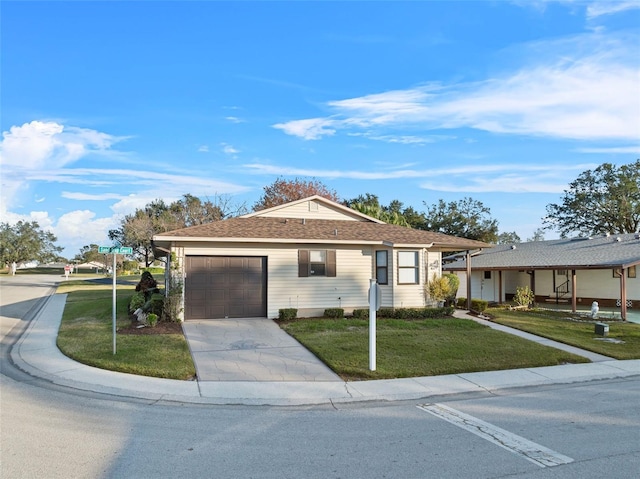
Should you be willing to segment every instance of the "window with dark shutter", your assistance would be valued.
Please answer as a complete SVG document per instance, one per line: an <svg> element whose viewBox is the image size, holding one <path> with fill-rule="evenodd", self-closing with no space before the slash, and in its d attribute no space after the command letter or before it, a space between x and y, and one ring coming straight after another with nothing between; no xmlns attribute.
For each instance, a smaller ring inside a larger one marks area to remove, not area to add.
<svg viewBox="0 0 640 479"><path fill-rule="evenodd" d="M300 277L319 276L336 277L336 250L299 250L298 254L299 258L298 265L298 276Z"/></svg>

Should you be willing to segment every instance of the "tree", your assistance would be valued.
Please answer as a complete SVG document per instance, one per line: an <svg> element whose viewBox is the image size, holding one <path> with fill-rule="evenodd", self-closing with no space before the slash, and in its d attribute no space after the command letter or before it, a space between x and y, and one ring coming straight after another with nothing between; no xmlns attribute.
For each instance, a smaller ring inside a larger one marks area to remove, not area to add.
<svg viewBox="0 0 640 479"><path fill-rule="evenodd" d="M528 238L527 237L527 242L544 241L545 237L544 236L544 228L538 228L533 232L533 236Z"/></svg>
<svg viewBox="0 0 640 479"><path fill-rule="evenodd" d="M149 203L142 209L138 209L133 213L125 216L122 220L119 229L109 230L109 238L119 245L133 247L134 255L148 266L152 263L154 259L151 242L154 235L168 231L220 220L232 215L245 213L247 209L243 204L234 206L227 197L216 196L213 201L208 199L204 201L190 194L185 194L182 198L168 205L161 199L156 199Z"/></svg>
<svg viewBox="0 0 640 479"><path fill-rule="evenodd" d="M42 230L36 221L29 222L19 221L14 226L7 223L0 223L0 261L4 264L8 264L13 262L20 263L31 261L38 261L42 263L50 262L61 259L59 255L63 248L55 245L57 238L53 233Z"/></svg>
<svg viewBox="0 0 640 479"><path fill-rule="evenodd" d="M95 262L104 263L104 255L98 252L99 248L98 244L89 244L91 245L86 245L81 248L79 253L74 257L74 261L81 263L88 263Z"/></svg>
<svg viewBox="0 0 640 479"><path fill-rule="evenodd" d="M393 200L388 207L380 205L378 197L369 193L365 194L351 200L347 200L342 203L349 207L366 215L380 220L386 223L409 227L409 224L402 214L402 208L403 204L397 200Z"/></svg>
<svg viewBox="0 0 640 479"><path fill-rule="evenodd" d="M441 198L437 205L430 206L425 216L424 230L438 232L464 238L482 241L489 243L496 243L498 239L498 222L490 217L490 210L480 202L467 197L460 201L447 203Z"/></svg>
<svg viewBox="0 0 640 479"><path fill-rule="evenodd" d="M517 244L521 242L521 238L517 234L514 230L514 232L504 232L498 235L497 245L498 244Z"/></svg>
<svg viewBox="0 0 640 479"><path fill-rule="evenodd" d="M556 229L563 238L574 233L585 235L635 233L640 227L640 161L618 167L606 162L593 170L588 170L580 174L577 179L570 183L559 204L549 204L546 209L547 215L543 220L546 229Z"/></svg>
<svg viewBox="0 0 640 479"><path fill-rule="evenodd" d="M264 194L254 205L254 212L273 207L314 195L318 195L338 203L339 199L337 193L326 186L322 183L316 180L310 180L306 181L297 178L293 180L286 180L279 178L271 185L264 187Z"/></svg>

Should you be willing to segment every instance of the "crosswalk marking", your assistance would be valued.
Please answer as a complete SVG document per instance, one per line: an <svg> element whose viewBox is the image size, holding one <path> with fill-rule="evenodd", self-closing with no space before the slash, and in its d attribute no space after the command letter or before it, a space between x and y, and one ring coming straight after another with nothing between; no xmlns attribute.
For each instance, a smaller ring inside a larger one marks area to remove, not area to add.
<svg viewBox="0 0 640 479"><path fill-rule="evenodd" d="M573 459L510 432L444 405L435 403L417 405L418 408L487 440L528 460L541 467L548 467L571 463Z"/></svg>

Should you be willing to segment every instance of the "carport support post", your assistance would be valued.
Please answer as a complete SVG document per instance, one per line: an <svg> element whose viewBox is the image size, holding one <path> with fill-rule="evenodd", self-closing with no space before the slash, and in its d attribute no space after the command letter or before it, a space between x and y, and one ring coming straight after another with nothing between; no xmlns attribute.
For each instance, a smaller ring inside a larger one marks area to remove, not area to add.
<svg viewBox="0 0 640 479"><path fill-rule="evenodd" d="M471 310L472 299L471 288L471 255L469 249L466 252L466 273L467 295L467 310Z"/></svg>
<svg viewBox="0 0 640 479"><path fill-rule="evenodd" d="M369 300L369 368L372 372L376 370L376 312L379 307L380 301L380 291L376 279L370 279Z"/></svg>

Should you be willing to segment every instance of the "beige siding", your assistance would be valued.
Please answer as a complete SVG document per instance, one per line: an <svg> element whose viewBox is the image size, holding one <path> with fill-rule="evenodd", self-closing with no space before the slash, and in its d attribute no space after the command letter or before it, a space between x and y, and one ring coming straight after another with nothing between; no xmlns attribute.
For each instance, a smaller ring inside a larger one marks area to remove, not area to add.
<svg viewBox="0 0 640 479"><path fill-rule="evenodd" d="M295 204L272 211L263 213L258 213L258 215L267 217L290 218L327 219L325 220L345 220L360 221L364 219L357 216L357 212L352 215L347 211L327 207L327 205L313 201L307 201Z"/></svg>
<svg viewBox="0 0 640 479"><path fill-rule="evenodd" d="M327 308L343 308L348 313L357 308L368 308L368 292L371 278L375 277L374 262L376 249L368 247L350 247L327 245L300 245L293 248L289 245L267 244L258 247L254 244L221 243L212 248L208 243L191 243L181 248L174 248L182 257L191 255L218 256L267 256L267 316L276 319L281 308L297 308L300 316L321 314ZM437 252L429 252L427 256L423 250L410 250L419 252L419 285L397 285L397 250L387 249L389 253L389 285L381 285L382 297L382 307L421 307L425 305L424 285L427 275L433 272L440 273L439 265L436 269L435 261L441 262L441 255ZM311 249L336 249L336 277L298 277L298 248Z"/></svg>
<svg viewBox="0 0 640 479"><path fill-rule="evenodd" d="M337 272L335 277L298 277L298 248L276 245L267 245L259 248L248 245L244 247L230 244L220 244L213 250L205 244L184 247L185 255L210 255L267 256L267 316L273 318L277 317L280 308L317 309L340 307L350 310L354 308L368 307L367 296L372 267L370 250L361 248L341 249L334 248L330 245L313 246L305 245L300 247L307 249L336 249Z"/></svg>

